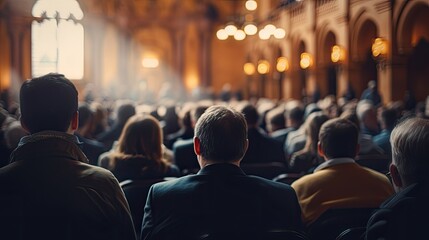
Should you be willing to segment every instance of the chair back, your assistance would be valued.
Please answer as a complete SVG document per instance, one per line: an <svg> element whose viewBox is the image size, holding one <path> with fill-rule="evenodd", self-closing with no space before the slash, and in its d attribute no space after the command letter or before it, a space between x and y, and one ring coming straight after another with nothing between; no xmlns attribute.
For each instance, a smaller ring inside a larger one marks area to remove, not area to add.
<svg viewBox="0 0 429 240"><path fill-rule="evenodd" d="M284 183L289 185L293 183L295 181L301 177L305 175L306 174L300 173L283 173L285 174L281 174L272 179L273 181L278 182Z"/></svg>
<svg viewBox="0 0 429 240"><path fill-rule="evenodd" d="M325 212L314 222L308 226L308 232L310 239L334 239L338 236L344 231L350 228L366 227L368 221L370 217L375 209L373 208L342 208L338 209L330 209Z"/></svg>
<svg viewBox="0 0 429 240"><path fill-rule="evenodd" d="M153 184L164 181L167 179L159 178L161 179L153 179L131 180L126 180L121 182L120 185L124 193L129 205L132 217L137 235L141 234L140 233L143 215L144 215L144 209L146 202L147 196L150 188Z"/></svg>
<svg viewBox="0 0 429 240"><path fill-rule="evenodd" d="M243 171L248 175L254 175L262 177L268 179L272 180L275 177L283 173L285 173L289 170L285 164L278 162L269 162L267 163L242 163L240 166Z"/></svg>
<svg viewBox="0 0 429 240"><path fill-rule="evenodd" d="M351 228L347 229L340 234L336 239L337 240L362 240L366 237L365 236L366 227L354 227L356 228Z"/></svg>
<svg viewBox="0 0 429 240"><path fill-rule="evenodd" d="M251 231L247 232L221 233L214 233L204 234L199 236L194 240L230 240L228 239L235 240L237 239L256 240L308 240L307 234L291 230L274 230L272 231L259 232Z"/></svg>

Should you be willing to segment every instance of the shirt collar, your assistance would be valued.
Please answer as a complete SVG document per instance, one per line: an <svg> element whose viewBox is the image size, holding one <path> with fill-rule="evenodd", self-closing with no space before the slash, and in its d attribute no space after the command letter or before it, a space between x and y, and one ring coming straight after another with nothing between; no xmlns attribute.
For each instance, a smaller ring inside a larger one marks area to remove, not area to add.
<svg viewBox="0 0 429 240"><path fill-rule="evenodd" d="M314 171L315 172L316 172L323 169L340 164L349 163L353 163L356 161L352 158L332 158L334 159L330 159L319 165Z"/></svg>
<svg viewBox="0 0 429 240"><path fill-rule="evenodd" d="M52 131L42 131L26 136L22 137L18 145L18 147L19 147L27 143L34 142L36 142L40 140L51 138L58 138L80 145L82 144L75 135L72 135L64 132Z"/></svg>

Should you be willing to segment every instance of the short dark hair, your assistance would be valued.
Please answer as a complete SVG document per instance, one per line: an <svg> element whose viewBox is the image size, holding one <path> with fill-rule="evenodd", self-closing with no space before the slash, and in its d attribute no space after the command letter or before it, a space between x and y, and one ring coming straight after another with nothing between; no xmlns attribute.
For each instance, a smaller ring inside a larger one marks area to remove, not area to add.
<svg viewBox="0 0 429 240"><path fill-rule="evenodd" d="M319 140L323 151L326 157L330 159L335 158L345 157L354 158L356 154L356 147L358 143L358 134L359 132L357 126L349 120L341 118L335 118L325 122L321 127L319 134Z"/></svg>
<svg viewBox="0 0 429 240"><path fill-rule="evenodd" d="M200 146L201 156L205 159L220 162L227 162L240 159L244 156L246 150L247 130L246 122L243 114L229 107L221 106L213 106L208 108L204 114L198 119L195 129L195 136L199 139L201 144Z"/></svg>
<svg viewBox="0 0 429 240"><path fill-rule="evenodd" d="M387 129L391 130L394 128L397 121L397 114L396 110L389 108L385 109L383 109L381 113L381 121L384 122L385 125Z"/></svg>
<svg viewBox="0 0 429 240"><path fill-rule="evenodd" d="M73 116L78 110L78 93L75 87L71 81L67 79L63 74L51 73L40 77L25 81L22 85L20 91L20 97L21 119L31 134L47 130L66 132Z"/></svg>
<svg viewBox="0 0 429 240"><path fill-rule="evenodd" d="M80 103L78 108L79 114L79 128L83 127L84 126L93 119L94 115L94 113L90 107L89 104L85 103Z"/></svg>
<svg viewBox="0 0 429 240"><path fill-rule="evenodd" d="M259 120L259 114L256 108L256 107L249 103L250 104L246 104L241 110L241 112L244 116L246 121L249 125L254 125L258 124Z"/></svg>
<svg viewBox="0 0 429 240"><path fill-rule="evenodd" d="M286 119L289 119L298 123L302 123L303 121L304 116L304 112L303 108L299 106L296 106L292 108L291 109L286 111L285 114Z"/></svg>

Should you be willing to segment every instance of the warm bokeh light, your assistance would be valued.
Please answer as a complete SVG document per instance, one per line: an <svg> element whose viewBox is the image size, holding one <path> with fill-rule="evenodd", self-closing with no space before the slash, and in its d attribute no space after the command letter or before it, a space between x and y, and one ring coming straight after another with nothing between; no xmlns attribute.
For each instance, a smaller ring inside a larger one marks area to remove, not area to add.
<svg viewBox="0 0 429 240"><path fill-rule="evenodd" d="M257 70L259 74L267 74L269 72L270 66L269 62L266 60L260 60L258 63Z"/></svg>
<svg viewBox="0 0 429 240"><path fill-rule="evenodd" d="M157 58L151 57L146 57L142 59L142 66L145 68L157 68L159 65L159 60Z"/></svg>
<svg viewBox="0 0 429 240"><path fill-rule="evenodd" d="M225 30L228 36L234 36L237 30L237 27L233 24L228 24L225 28Z"/></svg>
<svg viewBox="0 0 429 240"><path fill-rule="evenodd" d="M301 54L300 61L300 66L302 69L306 69L310 67L312 64L312 58L310 54L305 52Z"/></svg>
<svg viewBox="0 0 429 240"><path fill-rule="evenodd" d="M255 72L255 65L253 63L247 62L249 63L245 63L243 67L244 73L247 75L253 75Z"/></svg>
<svg viewBox="0 0 429 240"><path fill-rule="evenodd" d="M250 11L253 11L257 9L257 2L254 0L247 0L245 4L246 9Z"/></svg>
<svg viewBox="0 0 429 240"><path fill-rule="evenodd" d="M276 27L272 24L267 24L264 28L270 35L274 34L274 33L276 29Z"/></svg>
<svg viewBox="0 0 429 240"><path fill-rule="evenodd" d="M216 35L219 40L226 40L228 38L228 34L226 33L225 29L221 29L217 31Z"/></svg>
<svg viewBox="0 0 429 240"><path fill-rule="evenodd" d="M257 26L252 23L248 24L244 27L244 32L248 35L254 35L256 34L258 30Z"/></svg>
<svg viewBox="0 0 429 240"><path fill-rule="evenodd" d="M387 44L387 40L382 38L376 38L373 43L372 46L372 53L374 57L378 57L381 55L383 56L387 54L388 48Z"/></svg>
<svg viewBox="0 0 429 240"><path fill-rule="evenodd" d="M234 39L240 41L245 39L246 35L244 31L240 29L239 30L238 29L234 35Z"/></svg>
<svg viewBox="0 0 429 240"><path fill-rule="evenodd" d="M265 29L261 29L259 32L259 34L258 34L260 39L262 40L266 40L270 38L270 33L264 28Z"/></svg>
<svg viewBox="0 0 429 240"><path fill-rule="evenodd" d="M279 57L277 60L276 68L278 72L284 72L288 70L289 68L289 63L287 58L285 57Z"/></svg>
<svg viewBox="0 0 429 240"><path fill-rule="evenodd" d="M284 29L282 28L277 28L276 30L275 28L274 34L273 34L276 39L283 39L286 35L286 33Z"/></svg>
<svg viewBox="0 0 429 240"><path fill-rule="evenodd" d="M332 47L331 56L331 61L335 63L341 62L344 61L345 57L345 50L341 47L337 45L335 45Z"/></svg>

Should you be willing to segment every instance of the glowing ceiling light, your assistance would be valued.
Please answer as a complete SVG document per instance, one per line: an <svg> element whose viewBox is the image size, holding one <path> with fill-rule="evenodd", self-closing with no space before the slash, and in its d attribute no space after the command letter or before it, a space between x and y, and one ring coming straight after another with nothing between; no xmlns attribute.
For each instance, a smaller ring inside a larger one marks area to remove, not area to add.
<svg viewBox="0 0 429 240"><path fill-rule="evenodd" d="M246 35L244 31L240 29L239 31L238 29L234 35L234 39L240 41L245 39Z"/></svg>
<svg viewBox="0 0 429 240"><path fill-rule="evenodd" d="M225 30L228 36L234 36L237 30L237 27L236 26L232 24L228 24L225 28Z"/></svg>
<svg viewBox="0 0 429 240"><path fill-rule="evenodd" d="M257 2L254 0L247 0L245 4L246 9L250 11L253 11L257 9Z"/></svg>
<svg viewBox="0 0 429 240"><path fill-rule="evenodd" d="M268 24L264 27L265 31L266 29L271 36L272 33L273 35L276 29L276 27L272 24Z"/></svg>
<svg viewBox="0 0 429 240"><path fill-rule="evenodd" d="M266 40L270 38L270 34L266 29L262 29L258 32L260 33L258 34L260 39L262 40Z"/></svg>
<svg viewBox="0 0 429 240"><path fill-rule="evenodd" d="M276 39L283 39L286 35L286 34L285 30L281 28L277 28L276 30L275 28L274 34L273 34Z"/></svg>
<svg viewBox="0 0 429 240"><path fill-rule="evenodd" d="M221 29L217 31L216 35L219 40L226 40L228 38L228 34L226 33L225 29Z"/></svg>
<svg viewBox="0 0 429 240"><path fill-rule="evenodd" d="M244 32L248 35L254 35L256 34L258 30L257 26L251 23L249 24L247 24L244 28Z"/></svg>

